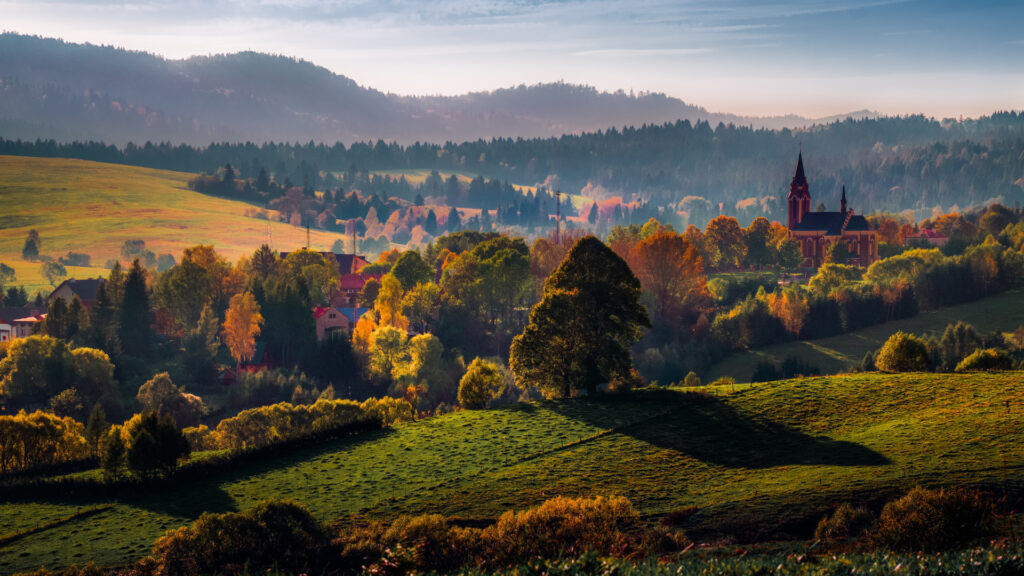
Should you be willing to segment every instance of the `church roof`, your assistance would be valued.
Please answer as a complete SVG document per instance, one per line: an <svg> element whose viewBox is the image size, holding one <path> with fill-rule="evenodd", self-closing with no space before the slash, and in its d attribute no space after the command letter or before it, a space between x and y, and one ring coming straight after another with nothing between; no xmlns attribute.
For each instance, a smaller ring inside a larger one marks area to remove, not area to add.
<svg viewBox="0 0 1024 576"><path fill-rule="evenodd" d="M828 236L840 236L844 230L843 224L846 218L843 212L809 212L803 216L802 221L791 228L795 231L823 231ZM863 215L852 215L845 228L846 231L866 231L871 229L869 223Z"/></svg>

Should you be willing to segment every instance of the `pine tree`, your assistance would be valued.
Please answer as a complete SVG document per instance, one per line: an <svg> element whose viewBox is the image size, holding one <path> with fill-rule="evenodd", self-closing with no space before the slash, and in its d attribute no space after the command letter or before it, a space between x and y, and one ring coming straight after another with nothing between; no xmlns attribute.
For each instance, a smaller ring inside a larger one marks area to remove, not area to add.
<svg viewBox="0 0 1024 576"><path fill-rule="evenodd" d="M120 426L115 426L109 430L104 440L101 458L101 467L106 481L116 481L121 478L125 465L126 448L122 436Z"/></svg>
<svg viewBox="0 0 1024 576"><path fill-rule="evenodd" d="M97 402L93 407L88 419L84 432L84 436L92 453L102 457L102 447L101 443L109 428L102 405Z"/></svg>
<svg viewBox="0 0 1024 576"><path fill-rule="evenodd" d="M55 338L64 339L68 338L68 310L64 299L59 297L55 297L49 306L45 320L45 328L46 334Z"/></svg>
<svg viewBox="0 0 1024 576"><path fill-rule="evenodd" d="M457 209L453 206L449 211L446 224L448 233L451 233L459 231L463 228L460 215Z"/></svg>
<svg viewBox="0 0 1024 576"><path fill-rule="evenodd" d="M146 282L147 271L137 258L133 263L124 285L123 297L121 303L119 317L119 337L124 353L138 357L147 357L150 353L154 336L152 328L152 314Z"/></svg>

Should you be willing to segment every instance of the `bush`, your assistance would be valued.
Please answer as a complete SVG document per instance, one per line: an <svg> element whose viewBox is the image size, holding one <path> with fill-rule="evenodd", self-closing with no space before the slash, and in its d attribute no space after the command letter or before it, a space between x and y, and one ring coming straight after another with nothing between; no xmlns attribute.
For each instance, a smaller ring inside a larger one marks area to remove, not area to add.
<svg viewBox="0 0 1024 576"><path fill-rule="evenodd" d="M932 490L916 487L902 498L885 504L872 538L877 545L892 550L919 551L932 551L949 550L967 545L991 531L994 517L994 506L980 492L957 488Z"/></svg>
<svg viewBox="0 0 1024 576"><path fill-rule="evenodd" d="M695 372L691 371L685 377L683 381L683 385L688 387L699 386L701 385L701 381Z"/></svg>
<svg viewBox="0 0 1024 576"><path fill-rule="evenodd" d="M874 520L874 515L865 508L855 508L848 503L843 503L835 511L831 517L823 517L815 529L815 538L822 540L833 540L853 538L859 537L872 527Z"/></svg>
<svg viewBox="0 0 1024 576"><path fill-rule="evenodd" d="M593 499L560 497L549 500L539 506L522 511L510 511L503 514L496 523L483 531L481 537L485 558L498 565L539 557L545 558L574 557L589 551L605 555L622 555L629 548L629 539L624 531L636 528L640 516L625 497L598 497Z"/></svg>
<svg viewBox="0 0 1024 576"><path fill-rule="evenodd" d="M957 364L955 368L956 372L1009 370L1013 368L1014 364L1013 360L1005 350L994 348L976 350Z"/></svg>
<svg viewBox="0 0 1024 576"><path fill-rule="evenodd" d="M821 371L819 367L792 355L784 358L781 364L780 372L781 378L792 378L800 376L805 376L820 375Z"/></svg>
<svg viewBox="0 0 1024 576"><path fill-rule="evenodd" d="M877 354L875 361L878 370L885 372L903 372L926 371L929 365L929 355L926 343L922 340L912 335L900 331L892 335L884 344Z"/></svg>
<svg viewBox="0 0 1024 576"><path fill-rule="evenodd" d="M505 386L504 377L499 366L480 358L475 358L459 382L458 397L459 403L466 409L479 409L486 408L489 403L500 396L504 391Z"/></svg>
<svg viewBox="0 0 1024 576"><path fill-rule="evenodd" d="M225 574L256 573L271 569L285 573L290 572L297 573L317 568L317 557L328 541L325 527L300 505L286 502L262 502L244 513L204 514L191 525L171 530L154 543L153 554L159 564L155 573L166 576L205 574Z"/></svg>

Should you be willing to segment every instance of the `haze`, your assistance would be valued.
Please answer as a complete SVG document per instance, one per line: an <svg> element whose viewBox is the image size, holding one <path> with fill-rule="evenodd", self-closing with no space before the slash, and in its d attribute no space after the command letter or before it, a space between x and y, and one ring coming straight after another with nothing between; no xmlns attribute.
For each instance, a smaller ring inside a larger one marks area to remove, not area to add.
<svg viewBox="0 0 1024 576"><path fill-rule="evenodd" d="M922 113L936 117L975 116L1024 106L1024 34L1018 24L1024 20L1024 2L868 1L833 2L801 0L759 2L750 0L612 2L601 0L455 0L438 5L404 0L182 0L174 3L145 0L0 0L4 30L146 51L173 58L251 50L301 57L357 80L360 84L399 94L454 94L559 80L596 86L602 90L660 91L715 111L764 116L792 113L815 117L867 108L889 114Z"/></svg>

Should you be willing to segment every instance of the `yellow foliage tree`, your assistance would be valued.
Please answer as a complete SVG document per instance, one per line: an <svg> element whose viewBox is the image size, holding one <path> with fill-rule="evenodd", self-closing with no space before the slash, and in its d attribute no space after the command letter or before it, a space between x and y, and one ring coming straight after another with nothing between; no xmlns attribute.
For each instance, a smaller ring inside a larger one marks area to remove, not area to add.
<svg viewBox="0 0 1024 576"><path fill-rule="evenodd" d="M391 274L385 274L381 279L381 287L374 305L374 309L379 317L379 326L391 326L407 332L409 328L409 321L402 313L402 304L404 293L401 284L397 278Z"/></svg>
<svg viewBox="0 0 1024 576"><path fill-rule="evenodd" d="M233 357L240 365L253 359L256 350L255 337L259 334L263 319L260 313L260 308L252 293L247 291L233 296L225 316L224 329L224 339Z"/></svg>

